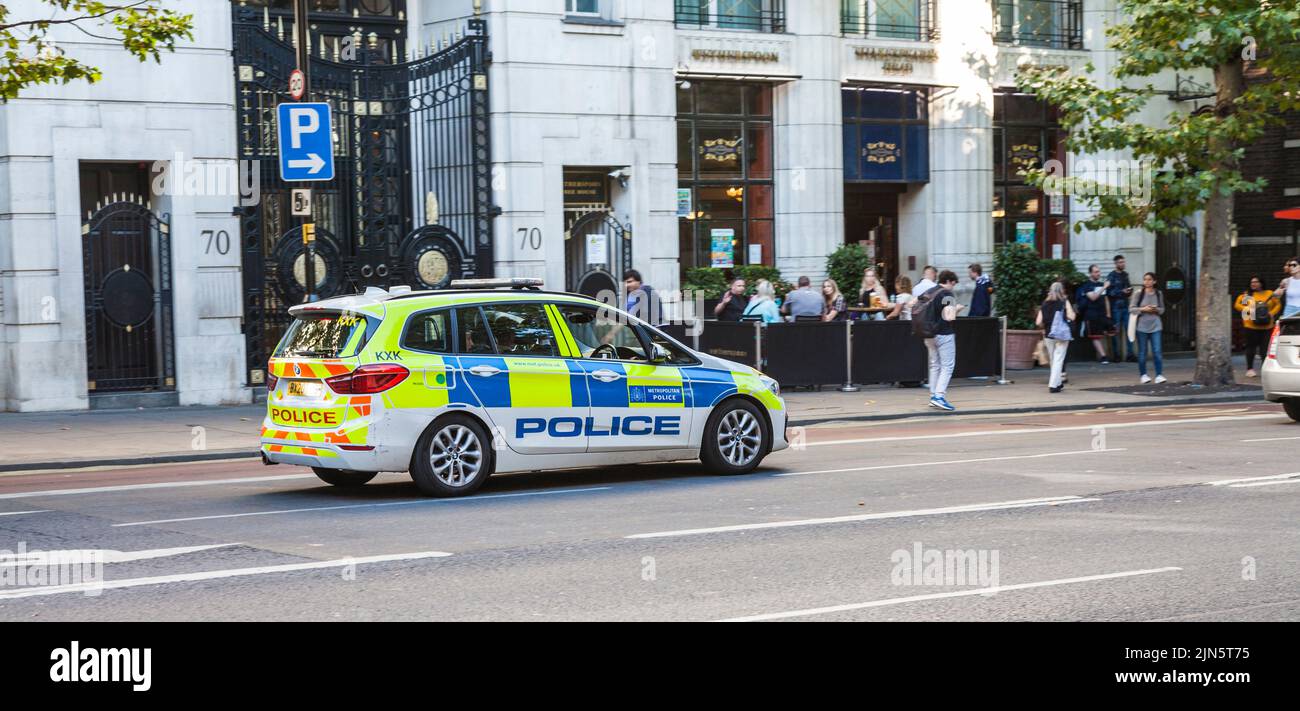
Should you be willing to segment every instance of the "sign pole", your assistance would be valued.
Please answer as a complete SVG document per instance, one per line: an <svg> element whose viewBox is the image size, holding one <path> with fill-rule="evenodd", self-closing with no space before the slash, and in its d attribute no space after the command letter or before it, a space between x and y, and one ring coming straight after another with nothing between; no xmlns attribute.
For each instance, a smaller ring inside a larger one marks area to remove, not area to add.
<svg viewBox="0 0 1300 711"><path fill-rule="evenodd" d="M310 73L311 45L308 0L294 0L294 27L296 39L297 68L302 82L302 93L298 101L309 101L310 89ZM315 270L314 225L310 223L313 218L309 215L301 218L300 229L304 245L304 302L314 301L316 278Z"/></svg>

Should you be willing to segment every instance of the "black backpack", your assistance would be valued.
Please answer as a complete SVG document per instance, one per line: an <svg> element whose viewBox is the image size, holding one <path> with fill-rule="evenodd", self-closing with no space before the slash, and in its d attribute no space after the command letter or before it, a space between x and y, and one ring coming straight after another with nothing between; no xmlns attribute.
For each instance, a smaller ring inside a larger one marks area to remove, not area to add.
<svg viewBox="0 0 1300 711"><path fill-rule="evenodd" d="M1272 325L1273 318L1269 308L1269 304L1266 300L1265 302L1256 302L1254 308L1254 312L1251 319L1256 326L1264 327Z"/></svg>
<svg viewBox="0 0 1300 711"><path fill-rule="evenodd" d="M913 335L923 338L932 338L936 336L937 328L943 306L942 300L937 297L945 290L940 286L935 286L916 298L910 309Z"/></svg>

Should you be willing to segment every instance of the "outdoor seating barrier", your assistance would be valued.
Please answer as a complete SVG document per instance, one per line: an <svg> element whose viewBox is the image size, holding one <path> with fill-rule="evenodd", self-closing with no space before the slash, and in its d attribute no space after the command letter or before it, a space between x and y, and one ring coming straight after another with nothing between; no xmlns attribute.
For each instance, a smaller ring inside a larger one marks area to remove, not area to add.
<svg viewBox="0 0 1300 711"><path fill-rule="evenodd" d="M920 383L928 379L928 354L923 340L912 334L910 321L880 321L865 320L829 323L807 322L765 324L761 323L706 321L697 329L693 323L672 325L662 328L668 335L702 352L756 367L786 387L834 385L847 392L857 391L856 384ZM957 342L956 378L993 377L1005 383L1003 318L962 318L953 323Z"/></svg>

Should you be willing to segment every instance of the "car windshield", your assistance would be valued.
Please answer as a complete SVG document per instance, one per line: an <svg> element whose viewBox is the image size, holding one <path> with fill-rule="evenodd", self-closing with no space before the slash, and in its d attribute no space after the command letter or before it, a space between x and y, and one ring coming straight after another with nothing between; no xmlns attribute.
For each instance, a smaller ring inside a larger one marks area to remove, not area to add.
<svg viewBox="0 0 1300 711"><path fill-rule="evenodd" d="M336 358L355 356L364 346L371 331L369 319L363 315L347 312L313 312L298 316L285 334L275 352L274 357Z"/></svg>

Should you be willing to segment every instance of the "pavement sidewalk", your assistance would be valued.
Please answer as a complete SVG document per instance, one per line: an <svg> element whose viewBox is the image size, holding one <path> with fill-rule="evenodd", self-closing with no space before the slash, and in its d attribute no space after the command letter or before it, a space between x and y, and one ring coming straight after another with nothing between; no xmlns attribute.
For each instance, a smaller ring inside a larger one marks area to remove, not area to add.
<svg viewBox="0 0 1300 711"><path fill-rule="evenodd" d="M257 456L259 433L265 405L228 407L195 407L43 413L0 413L0 472L209 460ZM1228 390L1208 391L1186 385L1196 367L1193 358L1166 358L1167 385L1138 386L1136 365L1073 363L1068 366L1070 382L1063 394L1048 393L1046 368L1008 373L1014 384L998 385L995 380L956 379L947 396L958 408L958 413L944 413L927 407L928 392L920 388L866 386L856 393L844 393L829 385L820 391L790 390L785 393L793 427L838 421L887 420L920 417L1031 412L1262 400L1257 379ZM1244 363L1238 362L1237 374L1244 373Z"/></svg>

